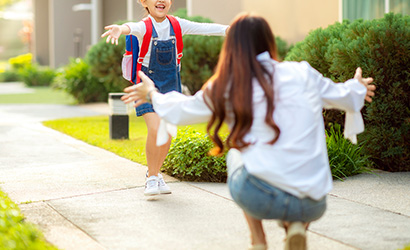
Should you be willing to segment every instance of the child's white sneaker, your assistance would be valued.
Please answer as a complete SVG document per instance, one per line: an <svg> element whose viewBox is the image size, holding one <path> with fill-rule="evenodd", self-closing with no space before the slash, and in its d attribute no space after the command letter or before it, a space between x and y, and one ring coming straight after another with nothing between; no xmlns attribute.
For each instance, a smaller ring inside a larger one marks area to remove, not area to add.
<svg viewBox="0 0 410 250"><path fill-rule="evenodd" d="M170 188L165 182L161 173L158 173L158 175L159 189L161 194L170 194L172 193Z"/></svg>
<svg viewBox="0 0 410 250"><path fill-rule="evenodd" d="M154 176L151 176L146 179L145 186L144 195L147 196L157 195L160 194L159 183L159 179L157 176L153 175Z"/></svg>

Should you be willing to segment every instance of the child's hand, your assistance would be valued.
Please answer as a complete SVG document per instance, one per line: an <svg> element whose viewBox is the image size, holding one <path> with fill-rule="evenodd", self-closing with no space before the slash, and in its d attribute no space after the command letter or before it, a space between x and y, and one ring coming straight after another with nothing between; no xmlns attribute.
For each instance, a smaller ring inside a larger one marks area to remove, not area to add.
<svg viewBox="0 0 410 250"><path fill-rule="evenodd" d="M110 25L105 27L105 29L109 31L107 31L101 35L101 37L105 37L108 36L106 40L106 43L109 43L111 39L111 43L114 44L118 45L118 40L120 36L124 33L126 33L127 30L125 30L127 27L128 29L128 33L129 33L129 29L126 25L124 29L124 26L125 25Z"/></svg>
<svg viewBox="0 0 410 250"><path fill-rule="evenodd" d="M150 102L152 93L157 90L153 81L141 71L138 72L141 82L135 85L128 87L124 89L124 92L128 94L122 96L121 100L126 104L134 101L135 102L134 106L136 107L144 103L149 102Z"/></svg>
<svg viewBox="0 0 410 250"><path fill-rule="evenodd" d="M362 78L362 70L360 67L356 69L356 72L354 78L356 79L367 88L367 92L366 95L365 100L370 103L372 102L372 98L375 94L374 92L376 88L376 86L375 85L371 85L369 84L373 82L373 78L369 77L370 78Z"/></svg>

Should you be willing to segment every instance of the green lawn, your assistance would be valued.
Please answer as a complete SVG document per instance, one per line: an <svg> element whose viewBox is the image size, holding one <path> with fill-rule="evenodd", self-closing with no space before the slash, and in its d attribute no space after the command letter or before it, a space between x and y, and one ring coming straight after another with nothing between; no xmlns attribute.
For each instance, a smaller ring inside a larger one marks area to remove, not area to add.
<svg viewBox="0 0 410 250"><path fill-rule="evenodd" d="M75 104L76 100L68 94L63 91L54 89L50 87L33 87L34 93L14 94L0 94L0 104L28 104L26 103L34 104L32 103L41 104Z"/></svg>
<svg viewBox="0 0 410 250"><path fill-rule="evenodd" d="M130 116L129 131L129 140L111 140L109 137L109 120L108 116L87 117L75 118L61 119L43 122L44 125L54 129L90 144L98 147L103 148L120 156L141 164L146 165L145 152L145 147L147 131L144 119L132 115ZM199 124L197 125L190 126L200 131L206 131L206 124Z"/></svg>
<svg viewBox="0 0 410 250"><path fill-rule="evenodd" d="M125 140L111 140L109 137L109 117L105 116L73 118L55 120L43 122L44 125L90 144L107 150L127 159L141 164L146 165L145 148L147 131L145 123L143 118L138 118L134 115L130 115L129 132L129 139ZM341 180L350 176L371 171L372 163L367 155L362 152L362 146L352 144L344 138L340 126L330 131L327 135L327 144L329 161L333 177ZM189 125L197 131L202 132L206 132L206 124ZM228 127L225 126L222 132L228 133ZM185 150L180 153L185 154ZM186 126L178 126L181 128Z"/></svg>

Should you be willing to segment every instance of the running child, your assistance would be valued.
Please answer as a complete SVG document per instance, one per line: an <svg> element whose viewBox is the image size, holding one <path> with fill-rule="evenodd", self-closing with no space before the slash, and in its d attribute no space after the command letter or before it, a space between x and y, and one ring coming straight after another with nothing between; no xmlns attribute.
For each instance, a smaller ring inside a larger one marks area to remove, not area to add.
<svg viewBox="0 0 410 250"><path fill-rule="evenodd" d="M182 34L224 36L229 26L209 23L199 23L193 22L177 17L167 16L172 4L172 0L139 0L143 7L147 10L149 19L152 23L152 35L147 53L143 59L141 70L154 81L157 89L162 93L173 91L181 92L180 68L179 61L182 54L177 54L177 49L176 28L171 24L170 19L174 18L178 21ZM160 123L160 118L155 112L151 104L146 103L136 108L136 115L144 117L148 132L146 146L146 154L148 169L146 176L144 195L148 195L167 194L171 193L170 187L166 184L160 172L160 169L168 153L171 141L170 136L167 143L158 147L156 144L157 131ZM110 25L105 27L106 31L101 37L107 37L106 43L118 44L118 40L121 35L133 35L137 37L140 45L142 44L144 36L147 31L146 24L143 20L139 22L131 22L121 25Z"/></svg>

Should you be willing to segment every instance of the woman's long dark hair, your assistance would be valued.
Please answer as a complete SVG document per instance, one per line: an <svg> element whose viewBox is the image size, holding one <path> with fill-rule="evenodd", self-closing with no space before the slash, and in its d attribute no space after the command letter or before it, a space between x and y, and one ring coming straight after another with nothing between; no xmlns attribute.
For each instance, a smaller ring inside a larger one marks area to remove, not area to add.
<svg viewBox="0 0 410 250"><path fill-rule="evenodd" d="M274 144L278 139L280 132L279 128L273 119L274 101L273 75L256 59L257 55L265 51L269 52L271 57L276 59L277 51L274 36L268 24L264 18L248 14L242 14L235 19L230 27L221 52L215 74L208 82L211 86L207 87L208 83L204 86L205 100L213 112L212 117L207 126L207 131L214 142L219 149L217 153L222 153L224 148L223 143L218 133L227 116L227 112L226 101L227 101L234 114L234 124L227 139L227 147L240 149L248 146L250 144L244 141L244 137L249 131L252 125L253 117L253 94L252 79L256 78L264 91L267 103L267 110L265 121L275 132L275 136L269 144Z"/></svg>

